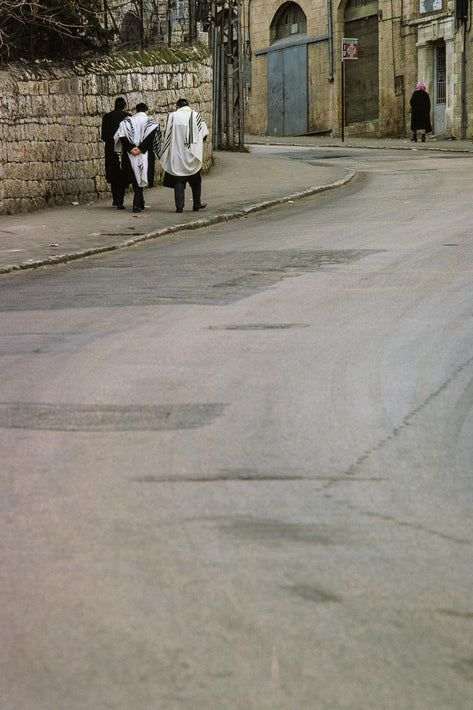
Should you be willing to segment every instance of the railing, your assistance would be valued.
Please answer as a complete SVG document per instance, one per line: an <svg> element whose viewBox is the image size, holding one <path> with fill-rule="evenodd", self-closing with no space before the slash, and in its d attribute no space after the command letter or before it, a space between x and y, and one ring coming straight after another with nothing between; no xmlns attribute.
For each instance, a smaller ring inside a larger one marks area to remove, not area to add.
<svg viewBox="0 0 473 710"><path fill-rule="evenodd" d="M170 46L174 44L192 44L197 36L197 19L199 12L199 0L103 0L103 24L110 38L109 42L132 48L143 48L150 45L163 44Z"/></svg>
<svg viewBox="0 0 473 710"><path fill-rule="evenodd" d="M0 64L21 59L30 61L48 59L79 59L86 54L105 51L116 45L136 49L157 45L193 44L198 36L198 18L202 20L202 9L209 0L63 0L59 3L54 0L0 0Z"/></svg>

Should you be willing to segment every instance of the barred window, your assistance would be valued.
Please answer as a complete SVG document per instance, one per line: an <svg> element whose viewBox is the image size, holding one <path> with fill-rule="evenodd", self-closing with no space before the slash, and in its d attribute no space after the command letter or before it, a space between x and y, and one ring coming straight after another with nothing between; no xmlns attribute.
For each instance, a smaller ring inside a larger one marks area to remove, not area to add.
<svg viewBox="0 0 473 710"><path fill-rule="evenodd" d="M306 34L307 30L307 21L305 13L300 6L293 2L289 2L281 6L274 16L270 29L270 40L271 44L278 40L297 34Z"/></svg>

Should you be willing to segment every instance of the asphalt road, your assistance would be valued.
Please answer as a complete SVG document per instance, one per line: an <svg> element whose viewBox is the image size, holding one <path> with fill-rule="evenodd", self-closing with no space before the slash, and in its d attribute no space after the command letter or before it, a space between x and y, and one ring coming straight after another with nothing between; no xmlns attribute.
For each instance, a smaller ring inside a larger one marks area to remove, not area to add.
<svg viewBox="0 0 473 710"><path fill-rule="evenodd" d="M69 264L0 277L0 448L2 452L0 710L466 710L473 702L472 482L473 454L472 157L462 155L260 147L302 160L338 161L358 171L351 185L241 220Z"/></svg>

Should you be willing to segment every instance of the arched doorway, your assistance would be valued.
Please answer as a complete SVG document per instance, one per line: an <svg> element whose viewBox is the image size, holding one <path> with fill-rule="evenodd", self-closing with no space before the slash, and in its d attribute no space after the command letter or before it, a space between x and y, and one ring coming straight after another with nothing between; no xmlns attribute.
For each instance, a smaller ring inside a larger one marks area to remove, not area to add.
<svg viewBox="0 0 473 710"><path fill-rule="evenodd" d="M346 125L375 120L379 118L379 95L378 0L348 0L345 11L345 37L358 38L358 60L346 62L345 111Z"/></svg>
<svg viewBox="0 0 473 710"><path fill-rule="evenodd" d="M307 132L307 45L305 41L307 23L305 13L295 2L287 2L276 12L270 27L271 47L267 54L268 90L268 135L299 135Z"/></svg>

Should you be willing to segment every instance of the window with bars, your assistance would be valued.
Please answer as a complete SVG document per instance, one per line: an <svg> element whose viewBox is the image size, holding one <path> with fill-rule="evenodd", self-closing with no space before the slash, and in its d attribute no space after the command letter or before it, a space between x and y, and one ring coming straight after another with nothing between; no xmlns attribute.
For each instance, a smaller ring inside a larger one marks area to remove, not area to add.
<svg viewBox="0 0 473 710"><path fill-rule="evenodd" d="M436 103L441 104L446 103L446 49L445 45L436 46Z"/></svg>
<svg viewBox="0 0 473 710"><path fill-rule="evenodd" d="M307 22L305 13L300 6L293 2L289 2L281 6L275 15L271 24L270 31L270 38L271 44L278 40L288 37L295 34L305 34L307 30Z"/></svg>

